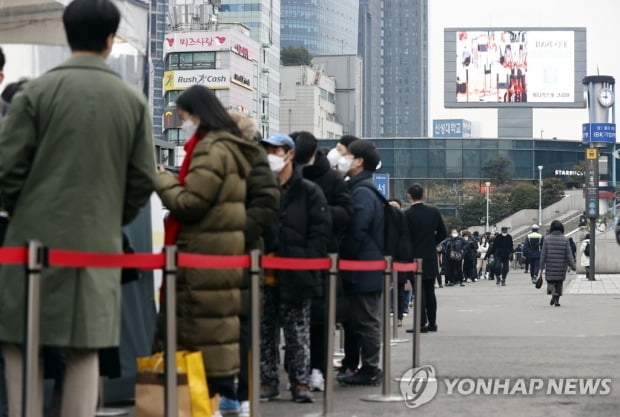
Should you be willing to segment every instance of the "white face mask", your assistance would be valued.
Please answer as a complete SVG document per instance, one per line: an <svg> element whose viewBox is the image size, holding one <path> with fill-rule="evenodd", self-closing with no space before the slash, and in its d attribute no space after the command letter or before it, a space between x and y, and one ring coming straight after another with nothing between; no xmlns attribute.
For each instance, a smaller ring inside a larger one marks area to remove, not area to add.
<svg viewBox="0 0 620 417"><path fill-rule="evenodd" d="M451 234L452 238L457 238L458 237L458 233L455 233Z"/></svg>
<svg viewBox="0 0 620 417"><path fill-rule="evenodd" d="M186 138L189 139L196 133L198 126L190 119L185 119L187 120L183 121L182 128L186 135Z"/></svg>
<svg viewBox="0 0 620 417"><path fill-rule="evenodd" d="M351 167L352 161L352 159L347 158L343 156L338 159L337 168L338 166L338 171L345 175L347 174Z"/></svg>
<svg viewBox="0 0 620 417"><path fill-rule="evenodd" d="M327 157L328 160L331 167L335 167L338 165L338 161L341 156L337 149L333 148L328 152Z"/></svg>
<svg viewBox="0 0 620 417"><path fill-rule="evenodd" d="M285 161L285 157L273 154L268 154L268 159L271 171L277 174L279 174L285 166L286 165Z"/></svg>
<svg viewBox="0 0 620 417"><path fill-rule="evenodd" d="M508 233L504 232L503 231L502 236L507 236L507 234Z"/></svg>

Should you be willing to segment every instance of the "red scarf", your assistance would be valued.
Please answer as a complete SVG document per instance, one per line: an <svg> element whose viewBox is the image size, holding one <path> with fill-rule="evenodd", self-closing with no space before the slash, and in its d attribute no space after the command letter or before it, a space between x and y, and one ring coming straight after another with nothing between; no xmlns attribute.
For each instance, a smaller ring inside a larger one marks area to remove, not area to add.
<svg viewBox="0 0 620 417"><path fill-rule="evenodd" d="M203 135L204 137L204 132L201 132L200 138L197 131L185 144L184 147L186 153L178 174L179 183L183 186L185 186L185 178L189 170L189 167L192 154L198 142ZM165 232L164 245L175 245L180 229L181 221L175 217L171 212L165 220Z"/></svg>

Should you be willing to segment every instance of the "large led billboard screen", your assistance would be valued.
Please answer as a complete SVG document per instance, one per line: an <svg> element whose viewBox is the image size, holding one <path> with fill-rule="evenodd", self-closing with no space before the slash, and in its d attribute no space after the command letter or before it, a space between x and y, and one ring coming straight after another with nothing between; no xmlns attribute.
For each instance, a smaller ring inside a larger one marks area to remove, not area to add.
<svg viewBox="0 0 620 417"><path fill-rule="evenodd" d="M585 74L585 29L454 29L445 31L446 49L445 69L446 107L501 107L505 106L538 107L581 107L585 105L582 93L581 80Z"/></svg>

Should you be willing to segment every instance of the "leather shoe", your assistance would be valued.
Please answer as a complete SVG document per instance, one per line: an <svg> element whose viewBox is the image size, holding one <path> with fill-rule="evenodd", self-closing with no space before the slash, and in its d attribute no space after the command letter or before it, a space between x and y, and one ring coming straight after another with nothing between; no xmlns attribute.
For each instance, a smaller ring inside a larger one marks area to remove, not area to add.
<svg viewBox="0 0 620 417"><path fill-rule="evenodd" d="M421 326L420 331L422 333L427 333L429 330L429 326L425 325L426 326ZM406 332L409 333L415 333L415 328L410 328L412 329L406 329ZM435 329L434 331L436 331Z"/></svg>

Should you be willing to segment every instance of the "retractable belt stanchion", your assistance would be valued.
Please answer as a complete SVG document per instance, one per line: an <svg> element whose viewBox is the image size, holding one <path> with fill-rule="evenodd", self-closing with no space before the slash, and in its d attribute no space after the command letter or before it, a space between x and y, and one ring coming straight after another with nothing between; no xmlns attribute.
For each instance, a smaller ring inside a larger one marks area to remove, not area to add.
<svg viewBox="0 0 620 417"><path fill-rule="evenodd" d="M422 284L423 264L422 259L415 259L414 262L418 264L417 270L414 275L415 290L414 299L414 316L413 349L413 362L412 367L416 369L419 365L420 341L421 322L422 302Z"/></svg>
<svg viewBox="0 0 620 417"><path fill-rule="evenodd" d="M325 339L326 346L325 351L325 378L323 415L326 416L333 412L333 402L334 376L334 372L332 360L334 348L336 313L336 298L338 270L338 254L330 254L330 266L328 278L326 298L325 330L326 334Z"/></svg>
<svg viewBox="0 0 620 417"><path fill-rule="evenodd" d="M260 261L260 250L252 250L250 253L251 260L250 265L250 302L250 354L249 371L250 417L258 417L260 414L260 316L261 310L260 287L261 272Z"/></svg>
<svg viewBox="0 0 620 417"><path fill-rule="evenodd" d="M27 264L26 269L27 274L26 287L26 298L25 323L26 327L24 345L22 407L22 417L28 417L39 413L31 408L40 402L30 400L38 396L39 353L40 327L40 292L41 274L44 262L43 246L40 241L32 240L28 242Z"/></svg>
<svg viewBox="0 0 620 417"><path fill-rule="evenodd" d="M386 268L384 274L383 299L383 350L382 365L383 369L382 390L382 394L373 394L361 399L365 401L378 402L390 402L403 401L403 397L398 395L393 395L390 393L391 387L391 363L390 365L391 354L389 321L390 313L390 289L392 273L392 258L388 256L386 258Z"/></svg>
<svg viewBox="0 0 620 417"><path fill-rule="evenodd" d="M399 287L398 280L398 272L393 269L392 272L392 293L393 306L392 308L394 312L393 316L392 325L392 336L391 343L400 343L409 342L409 339L398 339L398 329L399 301L399 296L398 291Z"/></svg>
<svg viewBox="0 0 620 417"><path fill-rule="evenodd" d="M177 344L176 303L176 284L177 262L177 246L167 246L164 248L165 258L164 276L165 282L165 345L164 357L165 365L165 417L177 417L178 411L177 384L176 354Z"/></svg>

